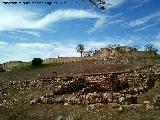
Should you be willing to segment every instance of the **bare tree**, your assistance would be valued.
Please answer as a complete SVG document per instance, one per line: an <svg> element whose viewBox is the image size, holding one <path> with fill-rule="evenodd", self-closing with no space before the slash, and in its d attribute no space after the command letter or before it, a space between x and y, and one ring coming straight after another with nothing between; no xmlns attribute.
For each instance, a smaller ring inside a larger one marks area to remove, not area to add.
<svg viewBox="0 0 160 120"><path fill-rule="evenodd" d="M81 58L85 49L83 44L78 44L76 48L77 52L79 52L81 54Z"/></svg>
<svg viewBox="0 0 160 120"><path fill-rule="evenodd" d="M92 5L101 9L106 9L107 5L111 5L109 4L107 4L106 0L89 0L89 3L90 1Z"/></svg>
<svg viewBox="0 0 160 120"><path fill-rule="evenodd" d="M107 45L108 50L109 49L112 49L120 47L120 44L111 44Z"/></svg>
<svg viewBox="0 0 160 120"><path fill-rule="evenodd" d="M138 45L134 45L130 47L133 49L131 50L138 51L142 48Z"/></svg>
<svg viewBox="0 0 160 120"><path fill-rule="evenodd" d="M92 6L103 10L107 8L107 6L112 5L106 1L108 0L87 0L88 1L92 4ZM85 0L81 0L82 2L87 1Z"/></svg>
<svg viewBox="0 0 160 120"><path fill-rule="evenodd" d="M145 50L151 53L152 54L157 55L158 50L155 45L151 44L147 44L146 46L145 44Z"/></svg>
<svg viewBox="0 0 160 120"><path fill-rule="evenodd" d="M96 50L94 50L90 49L92 50L86 51L82 54L85 56L93 56L95 54Z"/></svg>

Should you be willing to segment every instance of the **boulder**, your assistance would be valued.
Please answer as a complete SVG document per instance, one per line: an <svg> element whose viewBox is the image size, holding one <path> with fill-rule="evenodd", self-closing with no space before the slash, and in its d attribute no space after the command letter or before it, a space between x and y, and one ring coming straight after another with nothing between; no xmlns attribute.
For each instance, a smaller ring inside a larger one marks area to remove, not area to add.
<svg viewBox="0 0 160 120"><path fill-rule="evenodd" d="M32 105L36 103L36 99L34 99L30 101L30 105Z"/></svg>
<svg viewBox="0 0 160 120"><path fill-rule="evenodd" d="M117 109L120 111L124 110L123 109L123 107L121 106Z"/></svg>
<svg viewBox="0 0 160 120"><path fill-rule="evenodd" d="M146 105L151 103L150 102L150 101L145 100L145 101L142 102Z"/></svg>

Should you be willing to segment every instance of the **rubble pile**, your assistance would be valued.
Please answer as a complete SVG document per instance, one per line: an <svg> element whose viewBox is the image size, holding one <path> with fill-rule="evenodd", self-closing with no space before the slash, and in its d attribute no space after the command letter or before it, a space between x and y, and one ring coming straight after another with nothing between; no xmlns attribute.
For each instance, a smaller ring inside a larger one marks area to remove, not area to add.
<svg viewBox="0 0 160 120"><path fill-rule="evenodd" d="M105 104L116 103L121 105L132 104L137 104L137 98L140 94L144 93L154 86L155 82L159 81L160 79L160 70L157 70L154 65L154 67L150 66L150 67L134 70L136 71L118 72L106 73L88 74L84 75L62 76L57 76L46 78L36 78L35 80L17 81L3 82L0 86L0 90L5 92L1 92L1 96L6 96L10 93L8 93L4 90L7 89L11 87L11 86L18 90L20 94L25 93L23 94L29 94L26 91L31 91L30 95L31 94L28 98L30 99L30 104L42 103L43 104L62 104L66 105L71 104L85 105L96 104ZM155 98L154 100L155 106L159 106L159 98ZM34 93L32 95L32 89L33 90L37 89L35 90L41 90L40 94Z"/></svg>
<svg viewBox="0 0 160 120"><path fill-rule="evenodd" d="M72 104L85 105L101 103L102 104L115 103L127 105L132 104L137 104L137 95L126 94L114 93L99 93L93 92L95 93L89 93L85 95L77 95L73 97L67 98L60 98L62 97L57 98L42 96L38 98L36 98L30 101L30 104L42 103L43 104L58 104L56 103L63 104Z"/></svg>
<svg viewBox="0 0 160 120"><path fill-rule="evenodd" d="M60 88L58 89L53 93L56 94L60 94L69 93L81 90L84 88L84 80L86 80L82 77L83 78L77 78L74 80L72 80L73 78L70 80L72 81L63 82L65 83L58 87Z"/></svg>
<svg viewBox="0 0 160 120"><path fill-rule="evenodd" d="M101 103L99 104L117 103L123 105L133 104L137 104L137 99L138 95L143 93L147 91L152 87L154 86L154 82L160 79L160 74L156 73L156 75L150 68L146 68L148 69L145 69L133 71L117 73L97 74L74 76L65 76L53 77L49 79L41 79L42 82L56 83L57 86L52 96L47 96L33 100L32 99L31 104L37 103L45 103L49 104L60 103L66 105L70 104L87 105ZM65 97L61 97L62 95L65 96L66 94L69 95Z"/></svg>

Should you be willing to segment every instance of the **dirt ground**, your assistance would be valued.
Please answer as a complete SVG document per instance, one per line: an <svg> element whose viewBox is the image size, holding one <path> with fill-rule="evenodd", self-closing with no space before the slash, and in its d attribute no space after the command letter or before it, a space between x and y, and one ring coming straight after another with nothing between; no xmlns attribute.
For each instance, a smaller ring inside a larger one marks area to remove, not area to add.
<svg viewBox="0 0 160 120"><path fill-rule="evenodd" d="M19 88L12 86L6 86L11 81L20 81L33 80L38 77L39 78L46 78L52 76L67 75L86 74L101 73L105 73L119 71L127 71L137 69L149 65L154 65L160 63L160 61L154 60L144 60L126 61L122 61L110 60L109 62L104 60L100 61L96 61L86 61L79 63L80 62L71 63L67 63L56 66L51 66L40 69L24 71L15 70L8 72L0 73L0 94L1 92L0 99L0 120L160 120L160 108L152 108L148 109L146 105L138 105L140 104L130 106L130 107L126 106L122 106L122 108L120 111L118 105L107 104L97 109L92 109L92 107L77 105L52 104L40 104L30 105L29 101L34 98L43 95L49 91L47 86L43 85L43 87L34 88L22 90L20 85ZM154 96L160 94L160 85L158 82L156 87L153 88L147 92L139 96L139 101L143 101L147 100L152 101ZM50 86L50 88L54 88L54 86Z"/></svg>

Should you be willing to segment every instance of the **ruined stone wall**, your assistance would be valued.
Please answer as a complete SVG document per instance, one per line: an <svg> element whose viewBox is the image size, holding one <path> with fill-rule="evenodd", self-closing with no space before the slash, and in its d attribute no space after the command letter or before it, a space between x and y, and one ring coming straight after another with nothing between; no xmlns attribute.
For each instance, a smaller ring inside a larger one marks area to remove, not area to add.
<svg viewBox="0 0 160 120"><path fill-rule="evenodd" d="M119 59L130 58L149 58L154 56L144 51L136 51L131 48L131 47L126 46L122 46L117 49L116 48L110 49L106 48L102 48L96 52L93 56L79 57L67 57L53 58L49 58L43 61L43 64L58 63L62 63L75 62L79 62L87 60L101 60L107 58Z"/></svg>
<svg viewBox="0 0 160 120"><path fill-rule="evenodd" d="M133 50L131 47L127 46L120 46L119 49L119 51L128 52L134 51Z"/></svg>
<svg viewBox="0 0 160 120"><path fill-rule="evenodd" d="M86 60L92 60L96 58L92 57L61 57L59 58L49 58L44 60L43 63L44 64L58 63L62 63L75 62L80 62Z"/></svg>
<svg viewBox="0 0 160 120"><path fill-rule="evenodd" d="M78 86L79 83L83 83L85 87L83 88L90 87L96 85L100 85L96 88L90 90L96 90L96 89L108 91L121 91L121 90L124 92L131 92L139 90L142 91L146 89L148 89L148 87L151 87L154 83L154 81L160 79L160 72L159 65L154 66L150 65L151 66L147 66L140 68L139 68L133 71L119 72L106 73L88 74L84 75L66 76L61 76L46 78L40 78L41 81L46 82L56 83L57 81L57 84L63 84L65 86L71 87L73 85L69 84L73 82L73 81L77 81L78 83L74 82L77 84L76 86ZM89 92L89 88L88 90L85 92ZM127 91L123 91L124 90L128 90ZM74 84L73 86L75 86Z"/></svg>
<svg viewBox="0 0 160 120"><path fill-rule="evenodd" d="M151 69L151 65L150 67L143 68L132 72L107 73L106 74L100 73L102 74L94 74L70 76L61 76L46 78L39 78L38 80L40 85L54 84L55 89L53 90L53 94L48 94L45 99L47 100L47 103L54 103L55 99L57 104L59 101L60 103L65 102L63 103L74 104L85 105L101 103L104 104L108 103L129 104L137 104L137 99L138 95L144 93L153 87L155 81L160 80L160 71L158 74L154 72L154 69ZM56 98L56 95L64 95L66 94L71 96L63 98ZM31 101L31 105L37 102ZM37 101L37 98L33 100ZM54 96L53 98L51 97Z"/></svg>
<svg viewBox="0 0 160 120"><path fill-rule="evenodd" d="M43 63L43 64L58 63L62 63L75 62L79 62L87 60L95 60L99 59L97 60L102 59L107 57L111 57L118 56L118 52L115 50L110 50L106 48L104 48L100 49L94 56L78 57L67 57L53 58L49 58L44 60Z"/></svg>
<svg viewBox="0 0 160 120"><path fill-rule="evenodd" d="M103 58L107 56L110 56L110 52L111 53L109 49L105 48L101 48L101 49L97 51L97 52L94 56L101 58Z"/></svg>
<svg viewBox="0 0 160 120"><path fill-rule="evenodd" d="M31 65L31 62L27 62L17 61L11 61L9 62L3 63L2 66L5 70L10 70L14 68L19 68L23 66L30 65Z"/></svg>
<svg viewBox="0 0 160 120"><path fill-rule="evenodd" d="M47 82L54 82L58 81L57 85L58 84L63 84L60 91L59 92L61 91L61 93L66 92L66 90L73 90L76 85L76 87L81 86L83 86L83 94L85 93L92 92L104 92L109 91L118 92L122 91L126 93L129 92L129 93L134 91L137 90L136 93L139 89L139 91L143 91L145 89L149 89L147 88L151 85L153 85L153 82L160 76L157 76L152 73L136 73L138 72L131 73L128 72L124 73L116 73L100 74L77 76L64 76L49 78L45 78L41 79L42 81ZM73 82L74 81L76 82Z"/></svg>

